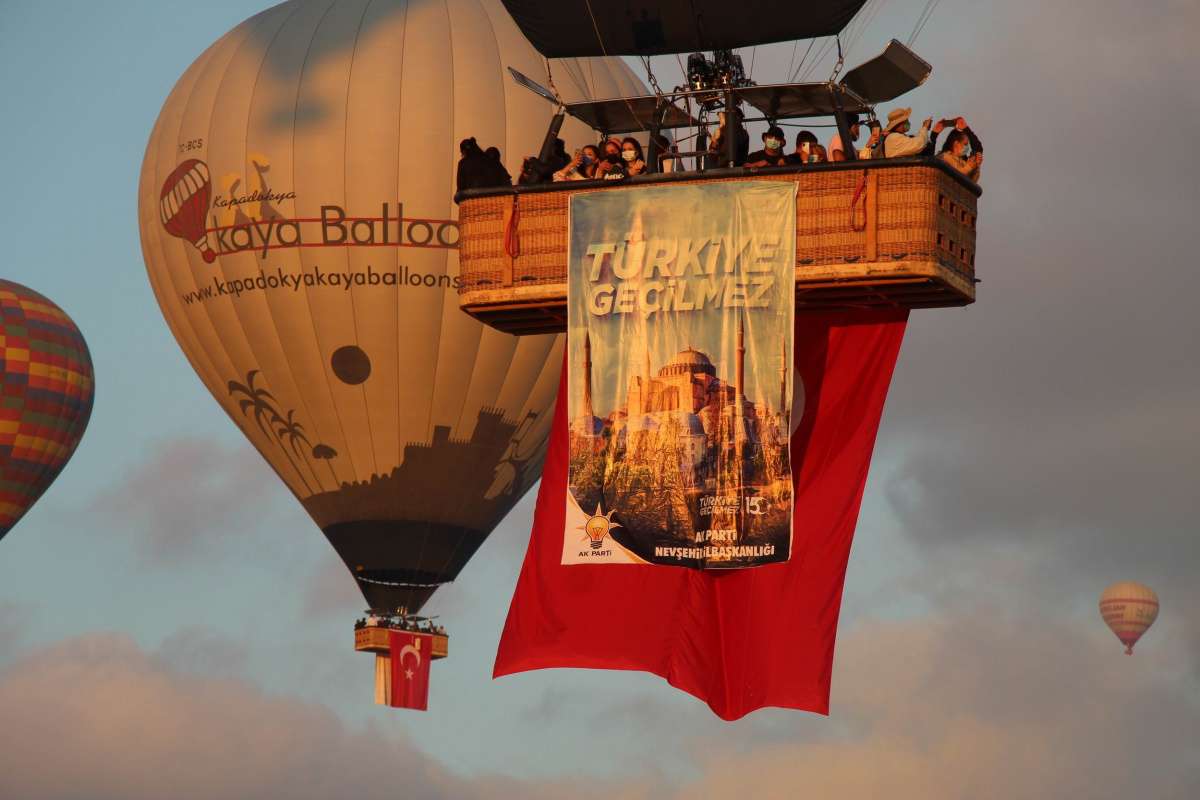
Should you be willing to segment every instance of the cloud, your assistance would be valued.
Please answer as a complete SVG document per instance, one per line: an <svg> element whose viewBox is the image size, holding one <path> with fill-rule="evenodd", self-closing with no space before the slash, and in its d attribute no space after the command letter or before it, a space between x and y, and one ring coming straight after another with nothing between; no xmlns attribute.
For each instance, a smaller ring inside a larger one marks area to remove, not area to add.
<svg viewBox="0 0 1200 800"><path fill-rule="evenodd" d="M367 604L358 589L353 576L339 558L330 550L328 557L323 559L309 575L302 588L302 608L305 616L338 615L345 618L357 613Z"/></svg>
<svg viewBox="0 0 1200 800"><path fill-rule="evenodd" d="M204 626L189 626L180 629L165 638L158 649L157 656L164 665L177 672L217 678L230 678L243 675L249 662L250 650L248 644Z"/></svg>
<svg viewBox="0 0 1200 800"><path fill-rule="evenodd" d="M914 311L881 434L878 483L920 556L946 565L1008 559L1032 561L1042 580L1026 588L1049 606L1067 586L1092 600L1107 583L1124 578L1144 581L1171 598L1192 598L1195 566L1200 560L1194 476L1200 473L1200 377L1193 352L1200 335L1200 318L1192 309L1200 284L1192 243L1196 208L1193 159L1169 157L1175 142L1200 125L1200 99L1191 84L1198 58L1191 37L1200 24L1200 4L1175 1L1148 9L1130 0L1113 0L1085 8L1080 4L973 4L966 22L945 18L932 24L972 31L960 45L937 39L944 51L931 53L953 94L936 98L970 117L988 146L980 206L978 303L964 310ZM987 568L969 572L973 580L987 579Z"/></svg>
<svg viewBox="0 0 1200 800"><path fill-rule="evenodd" d="M127 530L137 536L141 554L150 562L173 564L192 559L210 559L225 543L243 538L261 524L263 509L286 497L286 491L274 473L248 445L231 447L209 439L188 437L169 439L156 445L143 460L91 501L88 511L105 519L117 530Z"/></svg>
<svg viewBox="0 0 1200 800"><path fill-rule="evenodd" d="M462 778L417 750L406 736L373 726L359 731L346 727L330 709L294 698L267 694L246 682L191 675L144 651L124 635L90 635L42 649L0 671L0 717L9 733L0 752L0 796L26 800L117 799L229 800L267 797L308 798L460 798L483 800L506 798L638 798L651 796L639 785L577 787L565 780L531 783L508 777Z"/></svg>
<svg viewBox="0 0 1200 800"><path fill-rule="evenodd" d="M0 600L0 659L4 654L13 653L26 634L28 626L27 620L30 610L28 606L16 602Z"/></svg>
<svg viewBox="0 0 1200 800"><path fill-rule="evenodd" d="M1194 746L1194 731L1200 728L1199 687L1178 670L1179 645L1161 638L1131 658L1122 655L1117 641L1095 627L1081 629L988 606L938 620L865 623L840 644L832 716L821 731L732 754L710 741L700 775L677 793L680 798L762 797L766 799L804 797L873 798L961 798L1065 797L1114 798L1149 796L1164 800L1200 794L1200 756Z"/></svg>

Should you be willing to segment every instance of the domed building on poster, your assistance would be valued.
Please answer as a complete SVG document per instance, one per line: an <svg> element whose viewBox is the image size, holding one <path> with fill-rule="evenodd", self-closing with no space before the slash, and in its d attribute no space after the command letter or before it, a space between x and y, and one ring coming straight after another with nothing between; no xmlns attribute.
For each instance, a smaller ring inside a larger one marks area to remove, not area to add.
<svg viewBox="0 0 1200 800"><path fill-rule="evenodd" d="M593 412L591 342L585 334L583 353L584 391L582 412L572 420L570 431L577 447L586 445L591 450L607 449L611 455L635 462L648 462L666 447L678 454L679 467L689 485L712 472L720 456L741 447L742 456L752 456L765 448L781 447L779 418L786 398L787 372L781 353L778 409L765 402L750 401L745 394L745 362L744 331L739 323L737 357L733 382L721 378L709 354L688 345L655 371L652 367L649 350L645 351L641 366L627 381L623 403L600 417Z"/></svg>

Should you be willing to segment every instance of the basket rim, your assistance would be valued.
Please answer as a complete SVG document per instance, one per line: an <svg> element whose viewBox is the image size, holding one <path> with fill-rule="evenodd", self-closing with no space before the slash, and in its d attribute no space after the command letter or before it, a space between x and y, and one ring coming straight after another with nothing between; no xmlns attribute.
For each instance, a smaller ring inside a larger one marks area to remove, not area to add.
<svg viewBox="0 0 1200 800"><path fill-rule="evenodd" d="M680 182L702 182L708 179L746 178L762 175L771 175L849 171L880 171L888 169L922 167L938 169L977 197L981 196L982 190L980 186L952 168L942 159L935 156L915 156L903 158L888 158L755 168L738 167L685 172L661 173L628 177L621 180L586 180L463 190L454 194L454 202L458 204L471 199L560 192L569 193L585 189L589 190Z"/></svg>

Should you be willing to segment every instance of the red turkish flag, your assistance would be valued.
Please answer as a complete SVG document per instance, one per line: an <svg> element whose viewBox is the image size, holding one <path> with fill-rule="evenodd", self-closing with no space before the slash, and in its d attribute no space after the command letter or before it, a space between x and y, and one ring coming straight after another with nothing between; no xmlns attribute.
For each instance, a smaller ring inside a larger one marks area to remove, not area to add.
<svg viewBox="0 0 1200 800"><path fill-rule="evenodd" d="M550 666L650 671L707 703L718 716L731 721L761 707L778 706L827 714L836 630L846 566L882 410L907 320L906 310L796 315L794 364L805 395L804 413L790 440L795 497L792 551L788 562L743 569L708 571L661 565L617 564L561 564L569 445L565 385L560 391L530 542L499 647L493 677Z"/></svg>
<svg viewBox="0 0 1200 800"><path fill-rule="evenodd" d="M390 706L427 711L430 666L432 655L432 635L391 629L389 635L391 674L391 685Z"/></svg>

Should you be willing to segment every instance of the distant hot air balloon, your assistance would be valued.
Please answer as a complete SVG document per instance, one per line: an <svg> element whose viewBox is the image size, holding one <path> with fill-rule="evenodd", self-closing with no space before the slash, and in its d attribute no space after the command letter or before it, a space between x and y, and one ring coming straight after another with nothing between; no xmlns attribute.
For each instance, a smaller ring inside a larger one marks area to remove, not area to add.
<svg viewBox="0 0 1200 800"><path fill-rule="evenodd" d="M416 613L438 586L454 579L485 538L540 475L562 360L562 341L554 336L516 338L484 327L458 309L458 224L452 199L461 138L500 147L514 175L523 156L538 151L545 132L544 101L510 80L504 67L544 76L547 64L522 36L499 0L291 0L252 17L219 39L185 72L166 101L148 143L139 188L142 245L150 282L172 332L204 384L303 504L347 564L372 609ZM555 61L553 77L564 98L609 97L641 88L629 68L616 58ZM560 134L572 148L596 141L596 133L570 120Z"/></svg>
<svg viewBox="0 0 1200 800"><path fill-rule="evenodd" d="M1159 602L1156 593L1147 586L1134 582L1119 582L1110 586L1102 593L1099 604L1100 612L1106 624L1126 647L1126 654L1131 655L1135 644L1156 619L1159 611Z"/></svg>
<svg viewBox="0 0 1200 800"><path fill-rule="evenodd" d="M76 449L90 418L94 393L94 379L90 355L84 339L72 320L54 302L19 284L0 279L0 366L3 401L0 405L0 538L4 537L54 481Z"/></svg>

